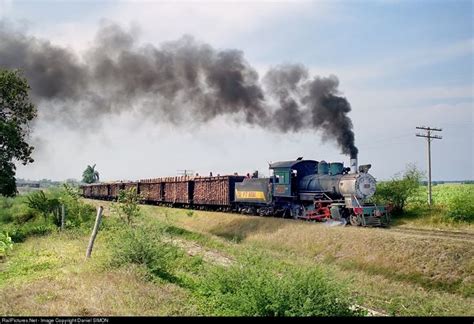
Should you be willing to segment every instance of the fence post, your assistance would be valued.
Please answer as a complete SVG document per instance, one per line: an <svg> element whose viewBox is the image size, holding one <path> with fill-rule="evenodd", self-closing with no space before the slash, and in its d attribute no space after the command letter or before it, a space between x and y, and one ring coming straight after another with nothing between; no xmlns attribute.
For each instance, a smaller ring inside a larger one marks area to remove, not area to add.
<svg viewBox="0 0 474 324"><path fill-rule="evenodd" d="M61 206L61 231L65 230L64 229L65 219L65 207L63 203Z"/></svg>
<svg viewBox="0 0 474 324"><path fill-rule="evenodd" d="M97 210L97 214L94 227L92 233L89 243L86 253L86 259L89 258L90 258L92 251L93 245L98 232L101 220L103 209L102 205L101 207L100 205Z"/></svg>

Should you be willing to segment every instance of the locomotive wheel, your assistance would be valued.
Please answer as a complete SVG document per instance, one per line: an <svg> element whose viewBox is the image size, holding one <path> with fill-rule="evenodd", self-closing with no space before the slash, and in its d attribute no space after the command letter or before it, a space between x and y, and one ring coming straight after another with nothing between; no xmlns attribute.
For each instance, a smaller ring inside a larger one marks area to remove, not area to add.
<svg viewBox="0 0 474 324"><path fill-rule="evenodd" d="M360 226L361 224L361 217L357 215L351 215L350 217L350 221L351 225L356 226Z"/></svg>

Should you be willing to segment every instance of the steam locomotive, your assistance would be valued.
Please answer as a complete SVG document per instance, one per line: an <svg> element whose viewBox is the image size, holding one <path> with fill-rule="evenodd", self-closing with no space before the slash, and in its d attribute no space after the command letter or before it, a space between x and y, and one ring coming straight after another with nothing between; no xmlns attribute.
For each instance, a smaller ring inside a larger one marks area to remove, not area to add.
<svg viewBox="0 0 474 324"><path fill-rule="evenodd" d="M324 161L306 160L299 158L295 160L270 163L269 168L273 174L269 177L258 177L258 173L245 176L234 175L220 176L190 176L147 179L134 182L117 182L86 185L82 187L84 197L88 198L113 200L117 198L119 190L124 190L134 187L141 196L144 202L174 207L228 211L251 215L270 216L319 221L335 220L357 226L388 226L390 222L390 211L388 206L379 206L368 201L375 194L376 180L367 172L372 165L362 165L357 168L357 159L351 159L351 167L346 167L340 162L328 163Z"/></svg>

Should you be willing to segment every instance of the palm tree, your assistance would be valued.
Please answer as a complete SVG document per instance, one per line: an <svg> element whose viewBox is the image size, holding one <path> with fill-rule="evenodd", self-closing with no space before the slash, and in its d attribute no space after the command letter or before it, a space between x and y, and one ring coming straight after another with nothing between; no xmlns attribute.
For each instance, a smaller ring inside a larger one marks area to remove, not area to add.
<svg viewBox="0 0 474 324"><path fill-rule="evenodd" d="M86 169L84 170L83 175L83 180L81 180L85 183L94 183L99 181L99 172L95 170L96 163L92 166L88 165Z"/></svg>

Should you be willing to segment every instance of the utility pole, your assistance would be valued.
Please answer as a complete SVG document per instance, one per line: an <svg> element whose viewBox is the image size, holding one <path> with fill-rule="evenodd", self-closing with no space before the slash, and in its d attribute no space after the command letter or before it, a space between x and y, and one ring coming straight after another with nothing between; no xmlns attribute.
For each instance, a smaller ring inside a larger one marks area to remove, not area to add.
<svg viewBox="0 0 474 324"><path fill-rule="evenodd" d="M416 127L416 129L426 130L426 133L422 134L417 133L416 136L419 137L423 137L427 139L428 149L428 203L431 208L432 203L432 199L431 180L431 143L432 139L442 139L442 137L437 135L433 135L432 132L435 131L442 131L442 129L438 128L432 128L423 126L421 127Z"/></svg>

